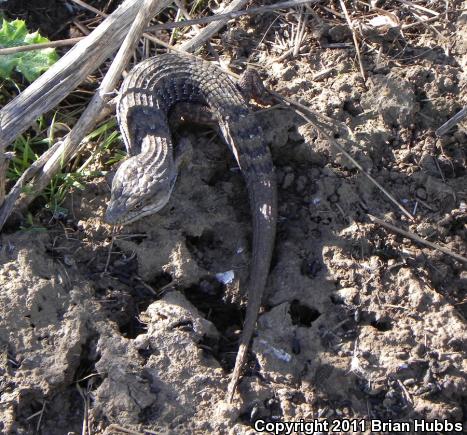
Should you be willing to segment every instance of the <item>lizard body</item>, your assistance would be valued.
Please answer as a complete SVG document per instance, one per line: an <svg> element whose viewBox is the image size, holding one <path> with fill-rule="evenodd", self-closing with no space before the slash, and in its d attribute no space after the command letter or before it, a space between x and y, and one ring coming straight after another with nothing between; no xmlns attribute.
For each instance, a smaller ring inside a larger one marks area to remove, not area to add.
<svg viewBox="0 0 467 435"><path fill-rule="evenodd" d="M253 246L248 288L248 302L244 326L234 369L228 389L228 401L231 402L245 362L249 344L253 334L270 265L275 236L277 207L275 174L269 149L264 142L262 130L236 84L220 69L207 62L178 54L167 54L145 60L136 66L123 81L117 105L117 117L129 157L119 167L112 183L111 199L105 217L106 222L113 224L127 224L158 211L168 202L176 179L178 166L174 157L168 118L169 111L179 103L193 105L193 111L202 106L207 106L217 121L225 141L233 153L243 174L247 187L253 224Z"/></svg>

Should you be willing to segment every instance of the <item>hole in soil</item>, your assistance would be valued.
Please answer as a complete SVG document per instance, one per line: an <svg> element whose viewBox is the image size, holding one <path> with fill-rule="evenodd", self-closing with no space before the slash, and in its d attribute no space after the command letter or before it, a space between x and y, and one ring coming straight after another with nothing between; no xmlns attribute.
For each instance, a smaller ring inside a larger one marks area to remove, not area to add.
<svg viewBox="0 0 467 435"><path fill-rule="evenodd" d="M135 244L140 245L147 237L146 233L142 233L136 236L132 236L131 239Z"/></svg>
<svg viewBox="0 0 467 435"><path fill-rule="evenodd" d="M330 297L331 303L333 303L335 305L345 305L346 303L344 299L340 296L335 294L331 294Z"/></svg>
<svg viewBox="0 0 467 435"><path fill-rule="evenodd" d="M282 419L284 414L280 404L279 400L274 398L270 398L260 402L255 402L251 408L244 413L239 416L239 420L245 424L249 426L254 427L255 422L261 419L265 422L273 422Z"/></svg>
<svg viewBox="0 0 467 435"><path fill-rule="evenodd" d="M209 336L203 336L201 340L199 341L198 346L198 347L202 349L205 354L214 358L217 360L219 359L220 350L219 345L219 341Z"/></svg>
<svg viewBox="0 0 467 435"><path fill-rule="evenodd" d="M353 116L358 116L361 112L358 107L357 108L354 101L345 101L343 105L343 110L347 112Z"/></svg>
<svg viewBox="0 0 467 435"><path fill-rule="evenodd" d="M377 329L378 331L382 332L386 332L391 330L392 329L392 325L390 320L388 319L382 319L377 321L375 320L370 322L370 325Z"/></svg>
<svg viewBox="0 0 467 435"><path fill-rule="evenodd" d="M142 334L146 333L146 325L139 321L137 316L132 316L131 320L123 325L119 326L119 330L123 336L130 339L134 339L138 336ZM149 304L143 309L141 311L145 310Z"/></svg>
<svg viewBox="0 0 467 435"><path fill-rule="evenodd" d="M322 265L318 260L314 259L310 260L304 259L301 266L301 274L310 278L315 278L321 270L322 269Z"/></svg>
<svg viewBox="0 0 467 435"><path fill-rule="evenodd" d="M204 230L201 236L194 236L186 234L186 238L187 246L190 251L200 251L202 252L206 250L210 250L219 246L219 241L216 240L214 231L210 230Z"/></svg>
<svg viewBox="0 0 467 435"><path fill-rule="evenodd" d="M302 304L297 300L293 300L290 305L290 309L289 312L291 316L293 324L301 326L310 327L313 322L318 319L321 314L318 310L315 309Z"/></svg>
<svg viewBox="0 0 467 435"><path fill-rule="evenodd" d="M89 336L81 349L80 356L80 361L78 366L75 371L74 381L80 384L84 391L88 390L88 385L90 378L87 377L91 374L96 374L95 364L100 360L101 354L96 350L98 337L97 334ZM101 376L97 375L92 377L92 390L98 389L103 379Z"/></svg>
<svg viewBox="0 0 467 435"><path fill-rule="evenodd" d="M201 279L198 284L193 285L185 290L184 294L189 301L212 322L220 333L221 337L219 343L214 343L208 339L200 343L201 347L216 359L224 369L229 371L233 369L238 346L237 342L238 337L234 332L243 329L244 309L240 309L237 305L226 301L225 298L225 289L223 285L213 278L208 276Z"/></svg>
<svg viewBox="0 0 467 435"><path fill-rule="evenodd" d="M162 272L154 278L150 283L150 285L154 288L159 289L171 283L173 280L172 276L168 273L166 272Z"/></svg>
<svg viewBox="0 0 467 435"><path fill-rule="evenodd" d="M232 174L230 171L228 171L227 165L222 165L222 167L217 168L210 177L210 178L204 180L207 185L212 187L213 186L222 181L228 181L230 178Z"/></svg>
<svg viewBox="0 0 467 435"><path fill-rule="evenodd" d="M147 296L143 299L137 295L134 295L134 304L128 305L125 309L127 312L127 316L124 317L126 321L119 323L119 330L124 337L131 339L133 339L142 334L146 333L147 329L146 325L139 321L140 316L141 312L145 311L148 307L155 299L154 297L148 298ZM139 292L141 296L141 292Z"/></svg>
<svg viewBox="0 0 467 435"><path fill-rule="evenodd" d="M105 298L108 300L107 307L107 311L110 311L109 318L117 323L121 334L126 338L133 339L142 334L147 333L147 328L145 324L139 321L140 316L157 297L145 284L139 281L132 280L131 285L132 289L131 294L126 291L116 291L117 295L110 295ZM151 286L161 288L172 281L172 277L168 274L162 272L151 282ZM113 296L114 301L111 307L109 296Z"/></svg>

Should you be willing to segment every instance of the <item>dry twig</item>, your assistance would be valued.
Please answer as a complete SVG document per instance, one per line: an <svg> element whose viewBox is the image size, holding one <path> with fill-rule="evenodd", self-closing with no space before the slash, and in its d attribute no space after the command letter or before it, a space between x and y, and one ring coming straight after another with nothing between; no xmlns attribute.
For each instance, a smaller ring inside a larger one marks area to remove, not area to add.
<svg viewBox="0 0 467 435"><path fill-rule="evenodd" d="M440 127L435 132L437 136L442 136L448 132L449 130L460 122L465 118L467 117L467 106L465 106L465 107L452 117Z"/></svg>
<svg viewBox="0 0 467 435"><path fill-rule="evenodd" d="M320 2L322 0L290 0L284 2L236 11L218 14L211 16L188 20L154 25L146 28L146 32L179 28L189 27L193 25L204 24L226 19L234 19L242 16L260 14L279 9L283 9L297 6L303 4L311 4ZM35 50L39 50L47 48L53 48L74 45L87 37L85 36L81 37L71 38L62 40L52 41L45 43L25 45L0 49L0 55L5 55ZM173 50L174 48L167 44L157 39L156 43L165 47ZM145 33L143 37L154 40L152 35ZM102 17L107 17L107 14L101 13Z"/></svg>
<svg viewBox="0 0 467 435"><path fill-rule="evenodd" d="M104 17L108 16L106 14L97 9L90 5L86 3L81 0L72 0L73 2L82 7L100 16Z"/></svg>
<svg viewBox="0 0 467 435"><path fill-rule="evenodd" d="M4 48L0 49L0 55L5 55L14 54L20 52L24 52L36 50L41 50L47 48L54 48L66 46L73 45L86 38L84 35L83 37L69 38L69 39L53 41L42 43L26 45L22 45L13 47Z"/></svg>
<svg viewBox="0 0 467 435"><path fill-rule="evenodd" d="M403 4L411 8L420 10L433 16L436 16L441 15L438 12L434 11L423 6L408 0L398 0L398 2Z"/></svg>
<svg viewBox="0 0 467 435"><path fill-rule="evenodd" d="M450 256L463 263L467 263L467 258L459 254L458 254L443 246L429 241L422 238L416 234L399 228L394 225L369 214L368 215L370 220L392 231L400 234L417 242L430 247L441 252Z"/></svg>
<svg viewBox="0 0 467 435"><path fill-rule="evenodd" d="M379 189L392 203L396 205L405 216L412 221L414 220L413 216L396 200L392 194L391 194L380 184L333 138L326 133L315 121L310 118L310 116L315 117L315 114L307 107L291 99L282 96L272 91L268 91L279 100L283 101L288 106L292 106L294 111L317 130L327 141L345 155L349 161Z"/></svg>
<svg viewBox="0 0 467 435"><path fill-rule="evenodd" d="M352 21L348 13L347 9L343 0L339 0L347 22L352 34L353 39L356 51L361 74L364 81L365 83L366 79L365 72L363 67L360 50L358 41L354 26Z"/></svg>
<svg viewBox="0 0 467 435"><path fill-rule="evenodd" d="M223 18L225 19L208 24L200 33L190 40L182 44L181 44L180 48L189 52L195 51L198 47L202 45L221 29L227 22L230 18ZM247 4L249 0L233 0L226 8L223 12L228 12L235 11L241 8Z"/></svg>

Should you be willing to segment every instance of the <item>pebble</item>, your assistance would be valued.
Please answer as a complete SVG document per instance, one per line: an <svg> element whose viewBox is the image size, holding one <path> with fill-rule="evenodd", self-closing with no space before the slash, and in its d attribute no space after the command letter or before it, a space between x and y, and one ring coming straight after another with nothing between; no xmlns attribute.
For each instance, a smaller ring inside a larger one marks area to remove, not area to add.
<svg viewBox="0 0 467 435"><path fill-rule="evenodd" d="M310 177L312 180L320 178L319 177L321 172L318 168L314 167L310 169Z"/></svg>
<svg viewBox="0 0 467 435"><path fill-rule="evenodd" d="M64 255L63 260L65 265L69 267L75 265L75 261L73 257L69 255Z"/></svg>
<svg viewBox="0 0 467 435"><path fill-rule="evenodd" d="M285 189L289 188L293 183L295 178L295 176L292 172L285 174L284 179L282 184L282 188Z"/></svg>
<svg viewBox="0 0 467 435"><path fill-rule="evenodd" d="M300 175L297 179L296 184L296 188L297 192L303 192L306 187L307 181L308 181L306 176L302 175Z"/></svg>
<svg viewBox="0 0 467 435"><path fill-rule="evenodd" d="M338 195L334 193L335 194L330 195L330 197L328 199L330 203L336 203L340 200L339 199Z"/></svg>
<svg viewBox="0 0 467 435"><path fill-rule="evenodd" d="M291 66L282 71L282 79L288 81L295 77L297 74L297 73L294 66Z"/></svg>
<svg viewBox="0 0 467 435"><path fill-rule="evenodd" d="M399 351L394 354L396 358L403 360L404 360L408 359L409 355L408 353L403 351Z"/></svg>
<svg viewBox="0 0 467 435"><path fill-rule="evenodd" d="M419 199L424 200L428 199L427 198L427 193L425 189L426 188L421 187L416 190L416 195Z"/></svg>

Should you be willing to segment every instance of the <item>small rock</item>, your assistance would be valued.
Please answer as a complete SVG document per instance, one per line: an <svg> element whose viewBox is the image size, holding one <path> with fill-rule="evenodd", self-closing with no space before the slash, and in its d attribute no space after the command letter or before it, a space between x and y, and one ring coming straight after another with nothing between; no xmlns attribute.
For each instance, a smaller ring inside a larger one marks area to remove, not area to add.
<svg viewBox="0 0 467 435"><path fill-rule="evenodd" d="M422 200L426 200L427 198L427 193L425 189L426 188L421 187L416 190L416 194L417 198L421 199Z"/></svg>
<svg viewBox="0 0 467 435"><path fill-rule="evenodd" d="M287 68L282 72L282 79L286 81L288 81L295 77L297 74L297 73L294 66L291 66Z"/></svg>
<svg viewBox="0 0 467 435"><path fill-rule="evenodd" d="M65 265L69 267L75 265L75 261L73 257L69 255L64 255L63 260Z"/></svg>
<svg viewBox="0 0 467 435"><path fill-rule="evenodd" d="M303 192L306 187L307 181L308 181L306 176L302 175L301 175L297 178L296 185L296 189L298 193Z"/></svg>
<svg viewBox="0 0 467 435"><path fill-rule="evenodd" d="M339 24L329 29L328 34L329 39L333 42L344 42L348 40L351 36L352 35L347 25Z"/></svg>
<svg viewBox="0 0 467 435"><path fill-rule="evenodd" d="M415 379L411 378L407 379L403 381L404 386L409 387L414 386L416 382Z"/></svg>
<svg viewBox="0 0 467 435"><path fill-rule="evenodd" d="M404 360L408 359L409 355L407 352L401 351L395 353L395 357L399 359Z"/></svg>
<svg viewBox="0 0 467 435"><path fill-rule="evenodd" d="M310 178L313 180L318 179L320 175L321 171L318 168L314 167L310 169Z"/></svg>
<svg viewBox="0 0 467 435"><path fill-rule="evenodd" d="M330 195L328 199L330 203L336 203L340 200L339 199L338 195L334 193L335 194Z"/></svg>
<svg viewBox="0 0 467 435"><path fill-rule="evenodd" d="M295 178L295 176L293 173L289 172L284 177L283 183L282 184L282 188L285 189L289 188L293 183Z"/></svg>

